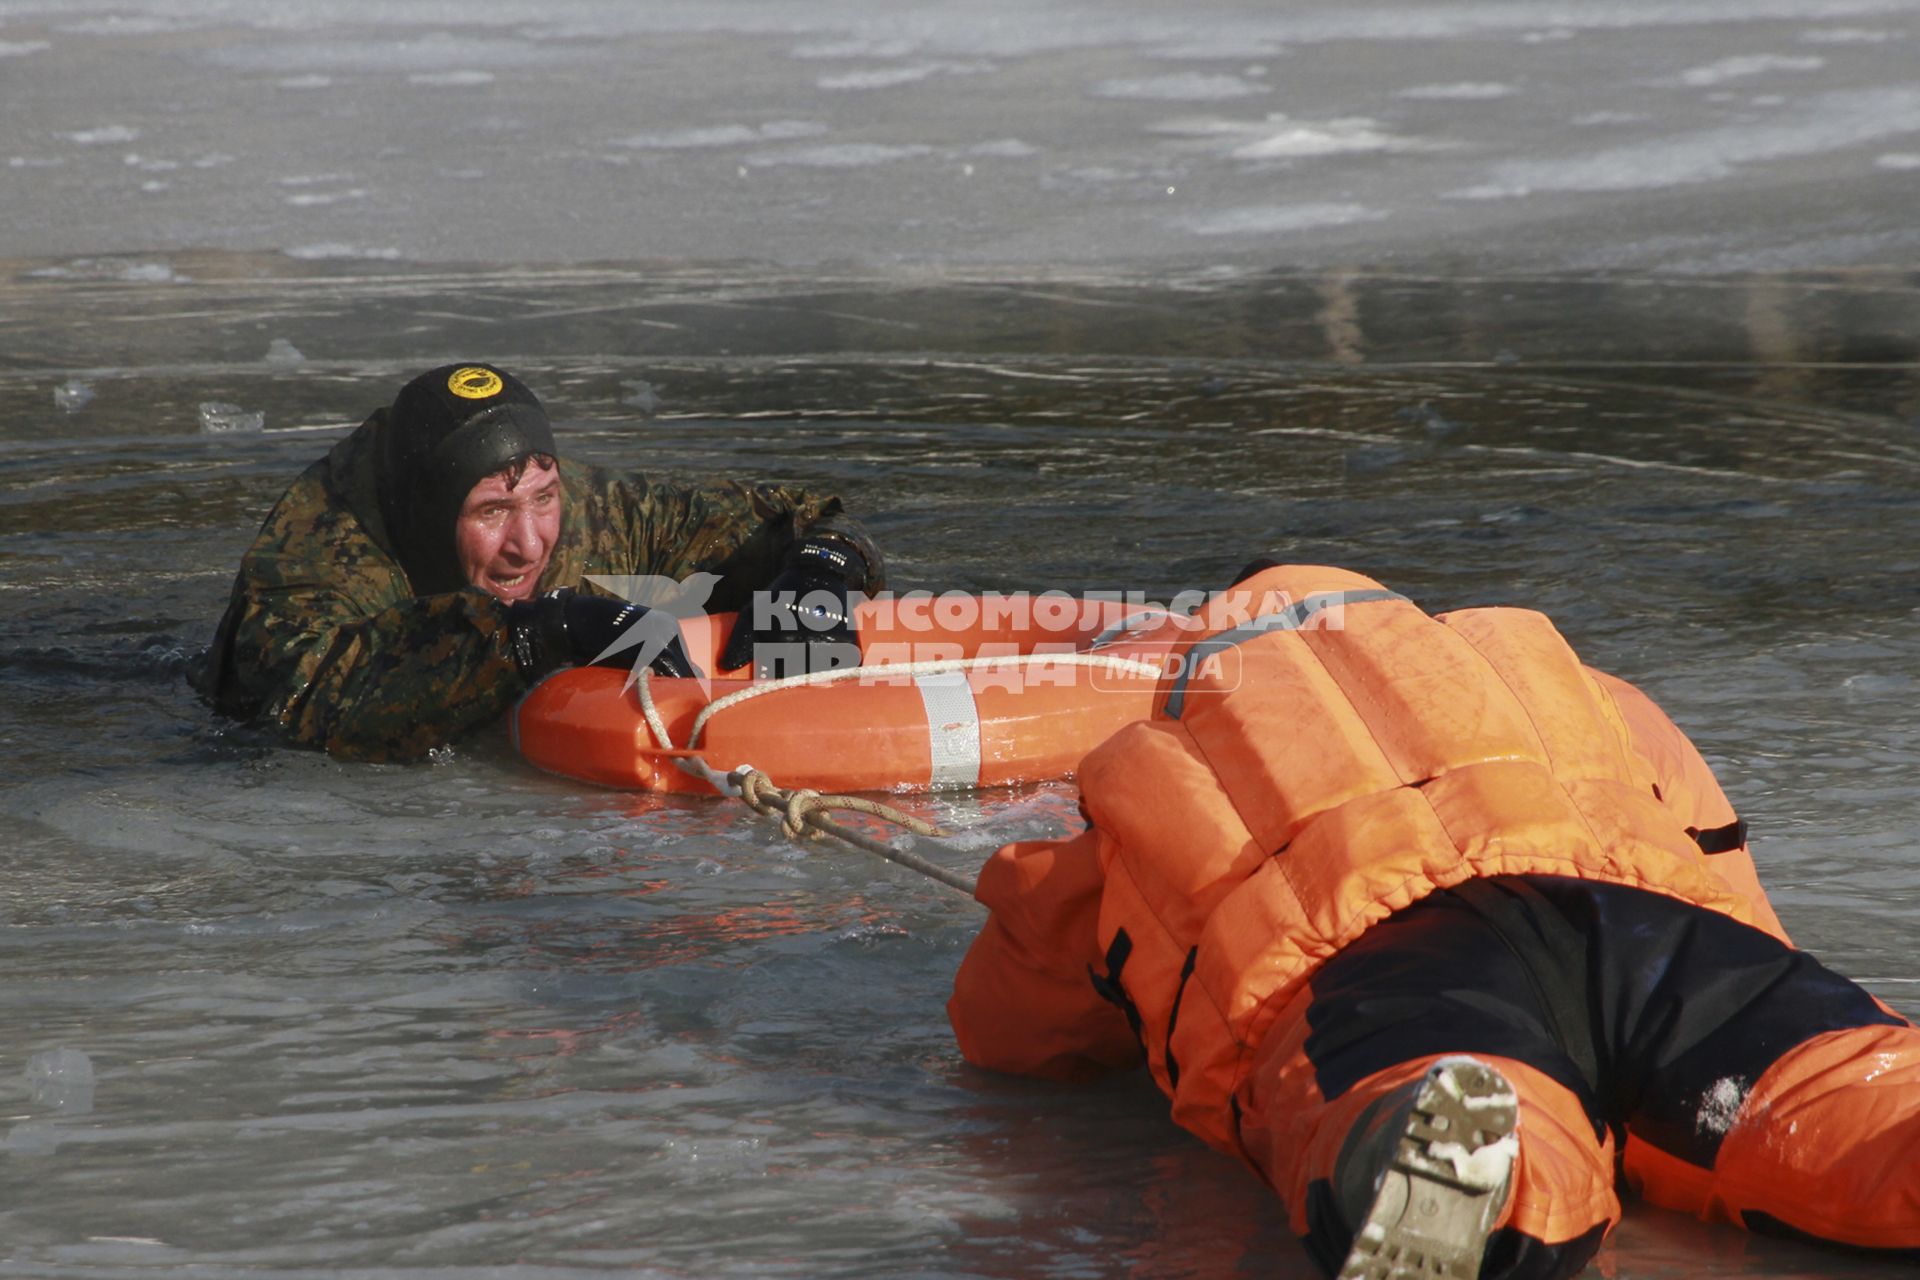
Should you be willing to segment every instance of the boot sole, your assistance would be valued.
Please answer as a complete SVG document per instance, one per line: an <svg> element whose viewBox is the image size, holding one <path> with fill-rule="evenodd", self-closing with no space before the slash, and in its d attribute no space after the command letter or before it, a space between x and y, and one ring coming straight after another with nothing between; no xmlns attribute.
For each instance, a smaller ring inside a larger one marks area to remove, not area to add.
<svg viewBox="0 0 1920 1280"><path fill-rule="evenodd" d="M1405 1128L1337 1280L1476 1280L1493 1224L1505 1202L1513 1161L1517 1154L1518 1101L1508 1081L1495 1068L1471 1059L1453 1058L1435 1064L1421 1083Z"/></svg>

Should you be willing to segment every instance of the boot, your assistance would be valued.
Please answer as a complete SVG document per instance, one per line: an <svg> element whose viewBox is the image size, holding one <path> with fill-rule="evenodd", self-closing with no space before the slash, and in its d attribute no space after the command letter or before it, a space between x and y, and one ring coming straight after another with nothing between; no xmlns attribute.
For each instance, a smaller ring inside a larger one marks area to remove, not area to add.
<svg viewBox="0 0 1920 1280"><path fill-rule="evenodd" d="M1355 1226L1353 1242L1336 1280L1476 1280L1489 1236L1505 1204L1518 1151L1516 1094L1496 1069L1469 1057L1451 1057L1438 1060L1421 1080L1400 1091L1397 1105L1383 1106L1370 1123L1359 1123L1340 1158L1337 1181L1341 1212Z"/></svg>

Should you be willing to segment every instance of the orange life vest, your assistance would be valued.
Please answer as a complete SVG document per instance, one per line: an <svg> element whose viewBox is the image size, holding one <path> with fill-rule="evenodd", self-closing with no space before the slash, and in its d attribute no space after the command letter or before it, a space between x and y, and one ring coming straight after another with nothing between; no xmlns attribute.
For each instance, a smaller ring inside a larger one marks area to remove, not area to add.
<svg viewBox="0 0 1920 1280"><path fill-rule="evenodd" d="M1231 1153L1233 1098L1274 1019L1320 964L1389 913L1469 877L1530 873L1602 879L1666 894L1778 931L1770 911L1713 870L1700 840L1660 798L1658 765L1634 750L1618 705L1542 614L1518 609L1474 609L1433 617L1371 579L1341 569L1291 566L1265 571L1210 607L1179 675L1163 683L1156 719L1129 725L1086 759L1080 781L1104 871L1097 941L1106 961L1094 984L1126 1011L1177 1121Z"/></svg>

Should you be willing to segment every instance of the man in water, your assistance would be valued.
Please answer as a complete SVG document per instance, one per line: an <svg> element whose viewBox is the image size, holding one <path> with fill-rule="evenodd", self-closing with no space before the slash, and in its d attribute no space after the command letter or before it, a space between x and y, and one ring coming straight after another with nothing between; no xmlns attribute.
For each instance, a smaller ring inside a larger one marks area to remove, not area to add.
<svg viewBox="0 0 1920 1280"><path fill-rule="evenodd" d="M539 399L510 373L476 362L422 373L296 480L271 511L243 561L202 674L202 689L227 716L278 724L294 740L351 760L409 760L501 715L539 677L568 664L633 662L633 647L617 643L648 611L590 591L588 575L654 576L675 581L710 574L709 612L743 609L763 589L762 607L745 614L720 662L724 670L752 662L764 674L768 652L799 652L825 666L845 661L853 636L848 593L879 590L884 569L876 546L836 499L780 487L732 482L685 488L662 486L637 473L616 476L561 458ZM652 659L655 670L679 676L691 673L676 641Z"/></svg>
<svg viewBox="0 0 1920 1280"><path fill-rule="evenodd" d="M1544 616L1520 609L1474 609L1433 617L1374 581L1339 569L1266 565L1206 611L1155 718L1129 726L1086 758L1079 777L1089 829L1074 838L1006 846L985 866L975 893L993 914L961 965L949 1011L963 1053L978 1065L1066 1080L1146 1060L1177 1121L1248 1165L1277 1191L1313 1259L1342 1280L1446 1276L1541 1280L1578 1274L1620 1216L1615 1173L1652 1202L1753 1229L1877 1250L1920 1250L1920 1030L1789 943L1758 884L1740 823L1696 749L1641 692L1582 665Z"/></svg>

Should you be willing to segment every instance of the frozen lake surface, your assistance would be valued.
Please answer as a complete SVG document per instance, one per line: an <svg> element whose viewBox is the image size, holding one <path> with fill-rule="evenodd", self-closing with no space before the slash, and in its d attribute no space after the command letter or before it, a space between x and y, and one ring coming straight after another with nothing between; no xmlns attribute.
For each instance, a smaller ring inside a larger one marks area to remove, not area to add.
<svg viewBox="0 0 1920 1280"><path fill-rule="evenodd" d="M531 772L493 732L418 767L343 766L211 719L185 686L251 532L292 475L415 371L448 358L497 359L547 398L569 453L677 477L749 475L838 489L884 540L898 587L1173 591L1214 585L1262 551L1361 568L1435 609L1497 602L1546 608L1590 661L1643 684L1702 745L1755 834L1755 858L1794 937L1910 1015L1920 1011L1915 942L1920 580L1919 4L1870 0L1285 5L440 2L0 1L0 849L0 1272L64 1278L161 1274L1137 1277L1311 1274L1266 1191L1173 1126L1141 1077L1073 1090L983 1075L959 1062L941 1008L980 912L950 891L851 851L795 848L739 807L594 791ZM1613 1278L1879 1276L1883 1266L1634 1209L1598 1263ZM968 874L999 842L1068 829L1071 786L915 801L961 834L935 857Z"/></svg>
<svg viewBox="0 0 1920 1280"><path fill-rule="evenodd" d="M278 0L0 0L4 257L228 247L324 258L523 263L763 259L787 265L1156 264L1715 273L1912 262L1920 237L1912 212L1920 175L1920 10L1913 0L1460 0L1454 3L1088 3L709 0L625 4L602 0L347 0L322 6Z"/></svg>

